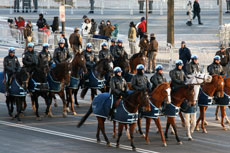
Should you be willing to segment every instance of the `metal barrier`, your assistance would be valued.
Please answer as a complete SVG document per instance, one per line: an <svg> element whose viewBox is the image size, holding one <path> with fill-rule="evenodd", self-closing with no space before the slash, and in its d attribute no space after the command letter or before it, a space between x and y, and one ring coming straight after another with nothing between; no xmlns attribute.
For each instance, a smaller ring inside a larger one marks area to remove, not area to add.
<svg viewBox="0 0 230 153"><path fill-rule="evenodd" d="M229 47L230 39L230 24L226 24L219 27L219 44L224 44L226 48Z"/></svg>

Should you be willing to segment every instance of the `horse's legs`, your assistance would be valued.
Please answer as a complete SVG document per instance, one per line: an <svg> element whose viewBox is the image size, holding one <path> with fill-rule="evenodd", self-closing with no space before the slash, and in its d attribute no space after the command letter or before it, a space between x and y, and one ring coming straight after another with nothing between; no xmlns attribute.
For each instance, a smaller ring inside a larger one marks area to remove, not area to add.
<svg viewBox="0 0 230 153"><path fill-rule="evenodd" d="M116 147L118 148L120 144L119 145L120 138L122 135L123 128L124 124L119 122L118 125L118 135Z"/></svg>
<svg viewBox="0 0 230 153"><path fill-rule="evenodd" d="M20 116L22 109L22 97L18 98L20 97L14 99L16 100L17 113L15 117L15 119L16 117L19 122L21 121Z"/></svg>
<svg viewBox="0 0 230 153"><path fill-rule="evenodd" d="M164 135L163 136L163 132L160 121L160 117L159 117L155 119L154 120L159 132L160 132L161 137L163 144L163 146L167 146ZM147 132L147 124L146 126L146 130ZM147 133L146 132L146 137L147 137ZM151 120L150 119L150 121L151 121Z"/></svg>
<svg viewBox="0 0 230 153"><path fill-rule="evenodd" d="M36 116L37 118L35 119L40 120L41 120L39 114L38 110L39 108L38 97L36 93L34 93L33 97L34 103L35 101L36 112ZM36 95L35 96L35 94L36 94Z"/></svg>
<svg viewBox="0 0 230 153"><path fill-rule="evenodd" d="M190 114L188 113L186 113L184 114L185 118L185 126L187 130L187 132L188 140L191 141L192 139L190 128Z"/></svg>
<svg viewBox="0 0 230 153"><path fill-rule="evenodd" d="M181 117L182 127L185 127L185 120L181 111L179 113L180 119Z"/></svg>
<svg viewBox="0 0 230 153"><path fill-rule="evenodd" d="M136 149L136 147L134 145L134 140L133 142L134 138L134 132L136 125L136 123L133 123L129 125L130 129L129 127L130 131L129 129L130 133L131 142L132 150L135 151Z"/></svg>
<svg viewBox="0 0 230 153"><path fill-rule="evenodd" d="M138 118L138 122L137 120L138 126L138 130L141 136L144 137L145 137L145 136L142 131L141 120L141 118Z"/></svg>
<svg viewBox="0 0 230 153"><path fill-rule="evenodd" d="M202 106L200 107L201 111L201 119L202 123L201 124L201 128L203 129L203 133L207 133L207 129L206 131L204 124L205 118L205 112L207 108L207 106Z"/></svg>
<svg viewBox="0 0 230 153"><path fill-rule="evenodd" d="M215 111L216 120L219 120L219 114L218 116L220 106L216 106L216 113Z"/></svg>
<svg viewBox="0 0 230 153"><path fill-rule="evenodd" d="M151 120L151 118L146 118L146 131L145 136L146 144L150 144L149 137L148 136L151 123L152 118ZM139 130L140 130L140 129L139 128Z"/></svg>
<svg viewBox="0 0 230 153"><path fill-rule="evenodd" d="M31 95L31 101L33 112L36 113L36 109L35 102L33 97L34 95L33 94L35 93L31 93L30 97Z"/></svg>
<svg viewBox="0 0 230 153"><path fill-rule="evenodd" d="M23 106L21 106L22 108L21 107L22 111L25 111L27 107L26 98L27 97L22 97L22 100L21 98Z"/></svg>
<svg viewBox="0 0 230 153"><path fill-rule="evenodd" d="M165 136L166 140L168 137L168 131L170 126L169 117L167 117L167 121L166 125Z"/></svg>
<svg viewBox="0 0 230 153"><path fill-rule="evenodd" d="M78 106L79 108L79 104L77 98L78 90L80 89L74 89L73 91L75 103L77 107Z"/></svg>
<svg viewBox="0 0 230 153"><path fill-rule="evenodd" d="M105 130L105 126L104 125L105 119L100 117L97 117L99 127L103 135L106 142L107 142L107 146L110 146L110 143L106 135Z"/></svg>
<svg viewBox="0 0 230 153"><path fill-rule="evenodd" d="M69 105L70 101L71 103L70 97L70 93L69 95L70 89L67 88L65 89L66 93L65 91L66 103L66 109L68 113L70 112Z"/></svg>
<svg viewBox="0 0 230 153"><path fill-rule="evenodd" d="M96 137L97 139L97 143L100 143L101 142L100 137L100 130L99 123L98 121L97 132Z"/></svg>
<svg viewBox="0 0 230 153"><path fill-rule="evenodd" d="M12 107L11 109L12 104L10 107L10 97L8 96L6 96L6 103L8 111L9 116L12 117L13 116L12 113Z"/></svg>
<svg viewBox="0 0 230 153"><path fill-rule="evenodd" d="M116 121L113 121L113 138L116 138Z"/></svg>
<svg viewBox="0 0 230 153"><path fill-rule="evenodd" d="M224 122L225 116L225 106L220 106L221 114L221 124L224 130L228 130L225 128Z"/></svg>
<svg viewBox="0 0 230 153"><path fill-rule="evenodd" d="M199 117L196 122L196 127L195 127L198 132L199 130L199 123L201 119L202 113L202 106L199 106L200 110L200 114Z"/></svg>
<svg viewBox="0 0 230 153"><path fill-rule="evenodd" d="M66 103L64 91L65 90L59 92L60 99L61 97L63 104L63 116L64 118L67 117Z"/></svg>
<svg viewBox="0 0 230 153"><path fill-rule="evenodd" d="M54 107L58 107L57 98L56 100L55 94L52 94L51 100L51 102L53 98L54 100Z"/></svg>
<svg viewBox="0 0 230 153"><path fill-rule="evenodd" d="M71 110L74 116L75 115L76 117L77 114L74 108L74 104L72 94L72 89L67 89L66 94L68 96L67 100L68 98L67 107L68 108L69 108L68 104L71 103Z"/></svg>
<svg viewBox="0 0 230 153"><path fill-rule="evenodd" d="M191 133L193 133L196 125L196 113L192 113L191 116L191 131L190 129Z"/></svg>
<svg viewBox="0 0 230 153"><path fill-rule="evenodd" d="M175 121L175 117L169 117L170 120L168 121L170 121L175 133L176 141L177 139L178 144L182 144L182 143L179 138L177 132L176 124Z"/></svg>
<svg viewBox="0 0 230 153"><path fill-rule="evenodd" d="M92 89L91 87L91 99L92 101L97 93L97 89Z"/></svg>

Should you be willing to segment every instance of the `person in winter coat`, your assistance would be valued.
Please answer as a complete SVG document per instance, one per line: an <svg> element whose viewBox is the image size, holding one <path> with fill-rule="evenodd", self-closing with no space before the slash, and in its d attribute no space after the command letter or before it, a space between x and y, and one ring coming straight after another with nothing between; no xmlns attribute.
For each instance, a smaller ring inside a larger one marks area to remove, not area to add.
<svg viewBox="0 0 230 153"><path fill-rule="evenodd" d="M99 31L99 33L97 34L104 36L105 34L105 26L106 28L105 21L103 19L98 27Z"/></svg>
<svg viewBox="0 0 230 153"><path fill-rule="evenodd" d="M106 25L104 29L105 33L105 37L106 36L110 38L112 35L113 30L114 32L114 26L112 25L111 24L110 20L107 20Z"/></svg>
<svg viewBox="0 0 230 153"><path fill-rule="evenodd" d="M188 64L186 66L187 75L190 75L195 73L199 73L200 71L200 69L198 61L198 57L196 55L192 55L191 58L191 62Z"/></svg>
<svg viewBox="0 0 230 153"><path fill-rule="evenodd" d="M152 91L159 85L163 83L163 82L167 82L166 78L163 73L163 66L161 65L157 65L156 68L156 72L150 79L151 84L152 82Z"/></svg>
<svg viewBox="0 0 230 153"><path fill-rule="evenodd" d="M198 0L195 0L193 6L193 19L194 21L195 17L198 17L198 24L203 25L202 21L201 23L200 13L201 11L200 6L198 2Z"/></svg>
<svg viewBox="0 0 230 153"><path fill-rule="evenodd" d="M52 56L48 49L49 49L49 45L48 43L44 43L43 46L43 48L41 52L40 51L38 56L39 66L43 67L45 66L50 67L52 65L53 61Z"/></svg>
<svg viewBox="0 0 230 153"><path fill-rule="evenodd" d="M102 48L99 52L99 60L107 59L108 60L111 62L113 61L113 57L111 53L108 49L107 46L108 48L108 44L105 42L104 41L101 45Z"/></svg>
<svg viewBox="0 0 230 153"><path fill-rule="evenodd" d="M158 41L156 40L155 35L153 32L150 36L150 42L147 55L148 59L148 71L149 73L153 72L153 73L155 72L156 62L156 58L158 50Z"/></svg>
<svg viewBox="0 0 230 153"><path fill-rule="evenodd" d="M60 39L58 43L59 45L59 47L55 49L53 56L53 60L55 64L58 64L64 62L70 62L72 58L72 57L68 49L64 47L65 41L64 39Z"/></svg>
<svg viewBox="0 0 230 153"><path fill-rule="evenodd" d="M88 36L89 32L90 34L91 26L92 26L89 18L86 18L83 24L82 25L82 29L81 33L82 31L82 36Z"/></svg>
<svg viewBox="0 0 230 153"><path fill-rule="evenodd" d="M39 19L37 20L37 24L38 30L39 30L45 26L46 24L46 20L43 15L44 14L39 14Z"/></svg>
<svg viewBox="0 0 230 153"><path fill-rule="evenodd" d="M179 59L183 61L183 69L186 74L186 65L190 62L191 56L191 52L186 46L186 45L185 41L182 41L181 44L181 48L179 50Z"/></svg>
<svg viewBox="0 0 230 153"><path fill-rule="evenodd" d="M140 40L144 35L145 32L146 34L146 22L145 17L142 17L141 20L141 22L138 26L138 33L140 36Z"/></svg>
<svg viewBox="0 0 230 153"><path fill-rule="evenodd" d="M130 22L130 26L128 34L129 45L131 53L131 54L135 54L136 52L136 39L137 35L136 28L134 22Z"/></svg>
<svg viewBox="0 0 230 153"><path fill-rule="evenodd" d="M28 21L26 26L24 30L24 34L25 44L25 50L27 48L27 44L33 41L33 37L32 26L32 22L30 21Z"/></svg>
<svg viewBox="0 0 230 153"><path fill-rule="evenodd" d="M73 50L74 54L77 54L75 53L80 52L80 50L82 47L82 38L80 34L77 32L79 31L78 27L75 27L74 33L71 34L69 38L69 41L70 45Z"/></svg>
<svg viewBox="0 0 230 153"><path fill-rule="evenodd" d="M186 24L189 26L192 26L192 16L193 18L192 9L192 2L189 0L187 6L187 12L188 20Z"/></svg>
<svg viewBox="0 0 230 153"><path fill-rule="evenodd" d="M120 58L128 59L128 55L125 50L123 46L123 41L119 39L117 41L117 45L115 46L113 51L114 61L116 61Z"/></svg>
<svg viewBox="0 0 230 153"><path fill-rule="evenodd" d="M25 25L25 21L23 17L19 16L17 21L16 17L15 20L15 22L18 29L24 29Z"/></svg>
<svg viewBox="0 0 230 153"><path fill-rule="evenodd" d="M95 35L96 33L97 27L97 23L93 20L95 19L91 19L91 25L92 25L90 30L90 34Z"/></svg>
<svg viewBox="0 0 230 153"><path fill-rule="evenodd" d="M214 74L221 75L225 75L223 68L220 63L221 58L219 57L221 56L217 55L214 57L213 63L207 67L207 71L209 72L209 75L216 75Z"/></svg>
<svg viewBox="0 0 230 153"><path fill-rule="evenodd" d="M54 17L53 22L51 26L53 33L57 32L58 30L59 32L59 21L58 17Z"/></svg>
<svg viewBox="0 0 230 153"><path fill-rule="evenodd" d="M114 27L114 29L111 35L112 35L112 39L117 40L118 34L119 33L118 24L115 24Z"/></svg>

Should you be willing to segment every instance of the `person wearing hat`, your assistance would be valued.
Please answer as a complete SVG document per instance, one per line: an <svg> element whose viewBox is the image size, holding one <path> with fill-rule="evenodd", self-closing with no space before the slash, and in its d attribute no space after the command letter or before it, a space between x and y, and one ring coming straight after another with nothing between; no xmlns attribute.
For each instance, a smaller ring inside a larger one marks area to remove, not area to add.
<svg viewBox="0 0 230 153"><path fill-rule="evenodd" d="M91 43L87 43L86 48L83 52L83 54L86 60L86 66L88 70L88 72L91 70L96 63L97 62L97 58L95 53L96 52L92 51L92 47L93 47Z"/></svg>
<svg viewBox="0 0 230 153"><path fill-rule="evenodd" d="M149 46L148 33L144 33L144 36L141 38L139 44L141 54L142 52L146 57L147 55L148 48Z"/></svg>
<svg viewBox="0 0 230 153"><path fill-rule="evenodd" d="M89 14L93 14L94 12L94 6L95 0L89 0L90 4L90 9Z"/></svg>
<svg viewBox="0 0 230 153"><path fill-rule="evenodd" d="M128 59L128 55L125 50L123 46L123 41L120 39L117 40L117 45L115 46L113 51L114 61L118 60L120 58Z"/></svg>
<svg viewBox="0 0 230 153"><path fill-rule="evenodd" d="M37 24L36 24L38 28L38 30L42 29L46 24L46 20L43 15L42 13L40 14L39 15L39 19L37 20Z"/></svg>
<svg viewBox="0 0 230 153"><path fill-rule="evenodd" d="M24 27L24 32L25 46L25 50L27 48L27 44L33 41L33 35L32 26L32 22L31 21L27 21L27 24L25 28Z"/></svg>
<svg viewBox="0 0 230 153"><path fill-rule="evenodd" d="M150 44L149 44L147 56L148 56L148 71L149 73L153 72L153 73L155 72L156 62L156 58L158 50L158 42L155 37L155 35L153 32L150 36Z"/></svg>
<svg viewBox="0 0 230 153"><path fill-rule="evenodd" d="M43 48L41 52L40 51L38 56L39 62L39 66L42 67L46 66L50 67L53 63L53 60L51 54L48 49L49 49L49 45L48 43L44 43L43 46Z"/></svg>
<svg viewBox="0 0 230 153"><path fill-rule="evenodd" d="M65 44L64 47L68 49L69 45L68 46L68 41L65 35L65 31L61 32L60 33L60 40L61 38L65 40Z"/></svg>
<svg viewBox="0 0 230 153"><path fill-rule="evenodd" d="M101 20L100 25L98 27L99 30L98 34L104 36L105 34L105 26L106 28L105 21L103 20Z"/></svg>
<svg viewBox="0 0 230 153"><path fill-rule="evenodd" d="M95 35L97 30L97 24L95 20L93 19L91 19L91 25L92 25L90 30L90 34L93 35Z"/></svg>
<svg viewBox="0 0 230 153"><path fill-rule="evenodd" d="M222 66L221 67L220 60L221 62L221 57L218 55L217 54L214 58L212 65L211 63L207 68L208 73L209 71L209 75L216 75L214 74L221 75L225 75L225 73Z"/></svg>
<svg viewBox="0 0 230 153"><path fill-rule="evenodd" d="M99 52L99 60L107 59L108 60L111 62L113 61L113 57L111 53L108 49L108 44L105 42L104 41L101 45L101 49L102 48Z"/></svg>
<svg viewBox="0 0 230 153"><path fill-rule="evenodd" d="M163 83L163 82L167 82L166 78L163 73L163 66L161 65L157 65L155 71L156 69L156 73L150 78L150 82L152 83L152 91L159 85Z"/></svg>
<svg viewBox="0 0 230 153"><path fill-rule="evenodd" d="M79 29L78 27L75 27L74 32L70 35L69 40L70 45L73 51L74 55L78 52L80 52L80 50L82 47L82 38L80 34L78 33Z"/></svg>
<svg viewBox="0 0 230 153"><path fill-rule="evenodd" d="M55 49L53 56L54 63L57 64L64 62L70 62L72 58L72 57L68 49L64 47L65 43L65 40L61 38L58 43L59 47Z"/></svg>
<svg viewBox="0 0 230 153"><path fill-rule="evenodd" d="M182 41L181 44L181 48L179 50L179 59L183 61L183 68L182 68L186 74L186 65L190 62L191 58L191 50L190 52L189 48L186 47L186 45L185 41Z"/></svg>
<svg viewBox="0 0 230 153"><path fill-rule="evenodd" d="M144 16L143 18L142 16L141 21L137 28L138 34L140 36L140 40L144 35L145 32L146 34L146 21Z"/></svg>
<svg viewBox="0 0 230 153"><path fill-rule="evenodd" d="M129 45L131 54L135 54L136 52L136 40L137 34L136 27L133 21L131 23L130 21L130 26L128 34Z"/></svg>
<svg viewBox="0 0 230 153"><path fill-rule="evenodd" d="M109 114L109 118L112 119L113 117L114 110L119 104L120 100L122 97L126 97L127 93L128 86L126 81L125 80L122 76L122 71L120 67L115 67L113 71L114 71L114 75L111 79L110 81L110 85L111 91L110 91L112 99L112 108L110 110Z"/></svg>
<svg viewBox="0 0 230 153"><path fill-rule="evenodd" d="M224 44L221 44L220 46L220 50L216 52L216 55L220 56L220 65L222 66L223 70L225 73L226 75L228 72L228 66L230 55L229 57L229 53L226 49L225 51L225 47Z"/></svg>
<svg viewBox="0 0 230 153"><path fill-rule="evenodd" d="M178 88L180 88L180 87L185 85L185 74L183 70L182 69L183 65L183 61L179 59L179 60L176 61L176 67L172 70L169 72L169 75L171 79L171 86L172 90L174 90Z"/></svg>
<svg viewBox="0 0 230 153"><path fill-rule="evenodd" d="M113 57L114 57L114 52L113 52L116 45L116 41L113 39L111 39L110 52Z"/></svg>
<svg viewBox="0 0 230 153"><path fill-rule="evenodd" d="M8 50L8 54L5 58L4 56L3 65L3 66L5 78L6 78L7 75L8 79L8 80L5 79L6 93L8 96L9 92L9 87L11 84L12 79L15 73L20 71L20 64L18 60L17 56L15 56L15 48L11 47Z"/></svg>
<svg viewBox="0 0 230 153"><path fill-rule="evenodd" d="M112 25L111 26L111 21L109 20L107 20L106 25L104 29L105 34L103 34L109 38L112 36L112 32L113 32L115 27Z"/></svg>
<svg viewBox="0 0 230 153"><path fill-rule="evenodd" d="M191 62L190 63L186 65L187 74L190 75L195 73L199 73L200 71L199 62L198 64L198 59L197 55L192 55L191 58Z"/></svg>
<svg viewBox="0 0 230 153"><path fill-rule="evenodd" d="M137 91L147 90L149 93L151 90L151 85L149 81L148 82L148 78L145 74L144 76L145 69L144 71L145 68L143 64L139 64L138 66L137 64L136 71L137 69L137 74L134 75L131 81L131 86L133 90L139 90Z"/></svg>
<svg viewBox="0 0 230 153"><path fill-rule="evenodd" d="M34 44L32 43L28 43L26 52L24 54L23 52L22 59L23 65L30 74L32 74L32 73L34 70L38 65L38 55L36 51L34 51Z"/></svg>

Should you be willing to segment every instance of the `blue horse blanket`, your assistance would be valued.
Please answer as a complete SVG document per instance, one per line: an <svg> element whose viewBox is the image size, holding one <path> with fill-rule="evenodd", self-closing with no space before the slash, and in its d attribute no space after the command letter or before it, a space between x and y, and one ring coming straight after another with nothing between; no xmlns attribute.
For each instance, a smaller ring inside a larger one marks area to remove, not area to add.
<svg viewBox="0 0 230 153"><path fill-rule="evenodd" d="M225 93L224 92L224 97L220 98L216 98L218 97L214 98L215 100L215 104L221 106L226 106L230 105L230 96Z"/></svg>
<svg viewBox="0 0 230 153"><path fill-rule="evenodd" d="M181 108L177 107L171 103L170 104L166 104L166 107L164 111L164 115L168 116L169 117L176 117L178 114L180 109Z"/></svg>
<svg viewBox="0 0 230 153"><path fill-rule="evenodd" d="M70 85L67 87L73 89L78 89L79 87L80 82L80 78L76 78L71 76L70 81Z"/></svg>
<svg viewBox="0 0 230 153"><path fill-rule="evenodd" d="M105 79L101 80L97 79L92 70L91 72L90 70L88 80L85 80L85 86L91 88L100 89L104 88L106 82Z"/></svg>
<svg viewBox="0 0 230 153"><path fill-rule="evenodd" d="M158 108L153 104L151 103L153 102L149 101L151 107L151 111L147 112L141 112L141 117L154 118L152 119L156 118L155 119L159 117L160 113L160 109Z"/></svg>
<svg viewBox="0 0 230 153"><path fill-rule="evenodd" d="M182 112L186 113L190 113L188 114L192 113L196 113L197 111L197 105L191 106L189 106L187 100L183 101L180 107Z"/></svg>
<svg viewBox="0 0 230 153"><path fill-rule="evenodd" d="M59 92L61 89L61 82L60 82L53 80L52 75L51 77L50 73L48 73L47 79L49 86L49 90L53 92Z"/></svg>
<svg viewBox="0 0 230 153"><path fill-rule="evenodd" d="M200 89L198 97L198 105L201 106L208 106L212 105L212 97L211 97L204 93L202 89Z"/></svg>
<svg viewBox="0 0 230 153"><path fill-rule="evenodd" d="M98 95L93 99L92 106L94 115L101 117L106 118L108 117L112 102L112 97L111 99L110 93L103 93ZM116 109L114 115L114 121L118 121L118 122L130 124L136 122L138 118L138 113L129 113L125 108L122 99L119 105Z"/></svg>

